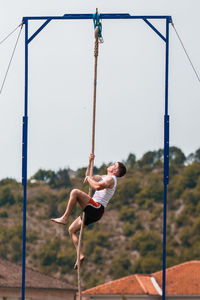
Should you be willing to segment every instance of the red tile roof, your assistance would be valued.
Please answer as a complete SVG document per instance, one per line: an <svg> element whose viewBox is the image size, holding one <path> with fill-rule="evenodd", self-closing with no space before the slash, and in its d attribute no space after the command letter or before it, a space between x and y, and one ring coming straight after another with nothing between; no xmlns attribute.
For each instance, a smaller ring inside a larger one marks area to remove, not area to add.
<svg viewBox="0 0 200 300"><path fill-rule="evenodd" d="M166 294L171 295L199 295L200 293L200 261L189 261L166 269ZM152 275L156 280L160 287L162 287L162 271L160 271L153 274Z"/></svg>
<svg viewBox="0 0 200 300"><path fill-rule="evenodd" d="M26 268L26 287L48 289L61 289L75 291L78 289L76 287L71 285L66 282L43 274L37 271L33 271L32 269ZM0 288L3 287L21 287L21 266L6 260L0 259Z"/></svg>
<svg viewBox="0 0 200 300"><path fill-rule="evenodd" d="M156 288L151 280L151 277L155 279L156 283L158 284L158 288L162 289L162 271L160 271L149 275L132 275L115 280L84 291L82 295L111 294L122 294L143 295L147 294L152 295L159 295L159 291ZM200 295L200 261L189 261L166 269L166 295Z"/></svg>
<svg viewBox="0 0 200 300"><path fill-rule="evenodd" d="M143 295L145 294L158 295L158 293L154 287L151 281L151 279L149 275L129 275L131 276L124 277L120 279L112 281L87 290L82 293L85 294L132 294Z"/></svg>

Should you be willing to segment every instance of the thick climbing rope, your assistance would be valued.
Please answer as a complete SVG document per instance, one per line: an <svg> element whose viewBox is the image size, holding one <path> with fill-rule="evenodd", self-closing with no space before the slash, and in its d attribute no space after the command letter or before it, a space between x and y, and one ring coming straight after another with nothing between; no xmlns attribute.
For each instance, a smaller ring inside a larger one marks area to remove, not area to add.
<svg viewBox="0 0 200 300"><path fill-rule="evenodd" d="M8 65L4 78L2 84L0 88L0 94L1 94L6 80L11 64L12 60L14 56L17 45L20 37L23 26L23 23L21 23L18 27L13 30L10 34L1 41L1 44L10 36L20 27L21 27L19 33L17 37L17 39L15 43L13 51Z"/></svg>
<svg viewBox="0 0 200 300"><path fill-rule="evenodd" d="M94 154L95 146L95 131L96 111L96 98L97 78L97 72L98 52L99 42L103 42L101 34L101 28L102 30L101 24L99 21L99 15L97 10L94 16L95 37L94 52L94 59L95 57L94 64L94 80L93 101L93 109L92 130L92 149L91 153ZM81 228L79 236L78 249L77 253L78 259L78 299L80 300L82 299L81 290L81 286L80 265L80 253L83 230L85 218L85 211L84 213L83 211ZM94 161L92 161L89 172L90 176L93 176L93 167ZM91 198L92 194L92 189L90 186L89 191L89 195Z"/></svg>

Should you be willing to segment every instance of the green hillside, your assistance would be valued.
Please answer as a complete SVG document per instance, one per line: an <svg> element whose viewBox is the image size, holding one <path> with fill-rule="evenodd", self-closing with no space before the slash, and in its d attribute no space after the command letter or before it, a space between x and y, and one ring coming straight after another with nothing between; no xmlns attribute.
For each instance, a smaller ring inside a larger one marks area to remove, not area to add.
<svg viewBox="0 0 200 300"><path fill-rule="evenodd" d="M82 270L83 281L85 289L109 280L114 279L134 273L148 273L162 269L162 229L163 185L163 150L146 152L141 159L137 161L134 154L130 154L125 161L128 171L126 176L118 181L118 188L107 209L104 216L99 223L92 225L85 229L83 246L86 257ZM83 185L85 167L74 172L64 169L55 172L51 170L40 170L28 181L27 208L27 266L56 277L66 279L73 284L77 284L77 275L73 268L76 258L74 249L68 233L68 226L63 226L52 223L49 218L59 216L64 212L70 191L74 188L80 188L87 192L88 188L87 184ZM200 242L199 238L200 226L200 149L186 158L184 154L179 148L170 147L170 182L168 186L167 241L167 267L192 259L200 259ZM22 239L22 184L12 179L7 178L0 181L0 257L16 262L21 262ZM95 168L95 173L103 174L106 168L103 164L99 169ZM73 213L70 222L81 213L78 207Z"/></svg>

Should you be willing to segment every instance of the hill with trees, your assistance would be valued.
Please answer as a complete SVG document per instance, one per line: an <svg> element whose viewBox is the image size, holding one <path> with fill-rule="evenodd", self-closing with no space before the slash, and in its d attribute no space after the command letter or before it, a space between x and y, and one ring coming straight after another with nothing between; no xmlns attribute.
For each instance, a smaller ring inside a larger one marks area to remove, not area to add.
<svg viewBox="0 0 200 300"><path fill-rule="evenodd" d="M149 151L138 161L132 152L125 161L127 168L127 175L119 180L117 190L108 207L103 218L98 223L89 225L84 231L84 241L83 245L86 258L82 271L83 282L85 289L113 279L135 273L149 273L162 269L162 226L163 194L163 149L156 151ZM73 268L76 258L74 249L68 233L68 226L62 226L50 222L50 218L59 216L64 212L71 188L79 188L87 192L88 188L87 184L82 184L86 168L84 167L73 172L68 169L61 169L56 172L51 170L40 170L29 179L27 197L27 266L58 278L66 279L73 284L77 284L77 275ZM186 157L178 147L170 147L170 181L168 186L167 223L167 267L186 261L194 259L200 259L200 242L199 238L200 226L200 149ZM16 262L21 262L22 242L22 222L23 210L22 205L23 199L22 184L11 178L5 178L0 181L0 257ZM95 173L104 174L107 166L103 164L100 168L94 168ZM77 206L70 218L71 223L81 212Z"/></svg>

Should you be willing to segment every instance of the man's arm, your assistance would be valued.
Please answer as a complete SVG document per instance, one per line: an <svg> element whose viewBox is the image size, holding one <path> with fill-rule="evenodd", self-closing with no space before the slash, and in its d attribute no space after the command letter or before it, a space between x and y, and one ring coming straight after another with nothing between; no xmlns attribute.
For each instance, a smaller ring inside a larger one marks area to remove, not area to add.
<svg viewBox="0 0 200 300"><path fill-rule="evenodd" d="M99 175L96 175L92 176L92 179L97 182L101 181L102 179L103 178Z"/></svg>
<svg viewBox="0 0 200 300"><path fill-rule="evenodd" d="M102 190L106 188L113 188L114 184L114 181L112 177L111 176L107 176L105 180L99 182L98 180L98 182L94 180L91 176L86 176L85 181L87 181L92 188L96 190Z"/></svg>

